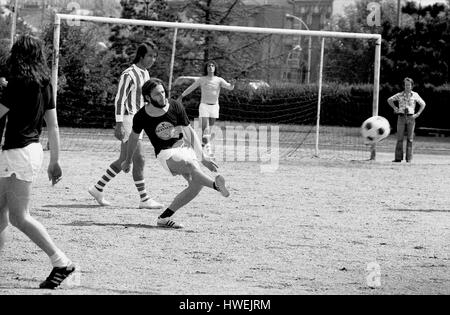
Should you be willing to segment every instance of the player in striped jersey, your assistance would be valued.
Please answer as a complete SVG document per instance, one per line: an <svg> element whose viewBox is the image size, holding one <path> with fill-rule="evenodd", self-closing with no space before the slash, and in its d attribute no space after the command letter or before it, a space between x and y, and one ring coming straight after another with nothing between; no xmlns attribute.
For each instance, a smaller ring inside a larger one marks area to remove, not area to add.
<svg viewBox="0 0 450 315"><path fill-rule="evenodd" d="M115 136L121 143L120 157L111 164L106 171L94 186L90 187L88 191L97 201L100 205L106 206L111 204L105 200L103 192L106 186L117 174L121 172L121 163L126 159L126 154L127 142L132 129L132 121L134 116L144 105L144 101L141 90L144 83L150 79L148 70L153 64L156 58L157 54L156 46L150 42L146 42L138 47L135 59L132 65L123 72L121 76L115 101L115 115L116 119ZM133 169L132 173L135 185L140 196L140 201L139 208L156 209L164 207L161 204L151 199L146 191L144 177L144 166L145 162L143 152L142 141L139 141L133 161ZM142 140L142 133L138 139Z"/></svg>

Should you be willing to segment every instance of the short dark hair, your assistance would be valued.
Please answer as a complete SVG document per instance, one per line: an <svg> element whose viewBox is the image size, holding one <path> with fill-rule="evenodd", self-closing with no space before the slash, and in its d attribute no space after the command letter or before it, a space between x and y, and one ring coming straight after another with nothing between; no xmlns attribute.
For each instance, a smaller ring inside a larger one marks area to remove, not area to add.
<svg viewBox="0 0 450 315"><path fill-rule="evenodd" d="M412 86L414 86L414 82L413 79L409 78L410 77L405 77L403 81L406 82L410 82Z"/></svg>
<svg viewBox="0 0 450 315"><path fill-rule="evenodd" d="M204 65L203 69L203 73L205 76L208 75L208 70L207 72L208 66L208 65L213 64L215 66L215 70L214 74L215 76L219 76L219 71L218 71L219 69L217 64L214 60L211 60L207 61Z"/></svg>
<svg viewBox="0 0 450 315"><path fill-rule="evenodd" d="M151 98L151 93L154 88L159 85L163 86L165 93L166 97L168 97L168 91L163 81L157 78L151 78L151 79L145 82L142 88L142 94L144 97L147 96Z"/></svg>
<svg viewBox="0 0 450 315"><path fill-rule="evenodd" d="M157 49L156 45L153 42L147 41L140 45L139 45L134 59L133 64L135 64L141 61L146 55L149 51L150 50L152 50L156 52L157 55Z"/></svg>

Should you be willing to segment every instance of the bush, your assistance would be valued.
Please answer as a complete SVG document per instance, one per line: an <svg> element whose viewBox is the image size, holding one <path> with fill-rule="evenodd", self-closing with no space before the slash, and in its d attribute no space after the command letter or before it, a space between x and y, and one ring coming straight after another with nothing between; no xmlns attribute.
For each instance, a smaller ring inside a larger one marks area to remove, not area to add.
<svg viewBox="0 0 450 315"><path fill-rule="evenodd" d="M246 88L237 88L232 91L223 89L220 96L221 114L220 120L276 124L312 125L316 123L316 109L318 97L318 85L310 85L278 84L267 88L250 91ZM59 99L59 115L63 118L60 125L74 127L91 127L100 128L111 127L114 123L112 92L116 90L116 83L110 83L109 91L103 90L105 84L104 77L99 79L104 70L99 69L99 72L92 71L88 87L82 96L67 89ZM325 84L322 89L321 125L357 127L366 119L372 115L373 91L373 85L351 85ZM448 102L450 98L450 85L437 87L427 85L415 89L428 104L421 118L417 122L417 127L448 128L446 120L450 113ZM388 119L391 125L395 129L397 117L387 103L387 98L402 90L400 86L380 85L379 104L379 115ZM183 99L183 104L190 119L198 118L198 108L201 96L199 88ZM172 98L177 98L190 84L176 85L171 92ZM99 86L91 86L94 82L98 82ZM114 79L109 77L110 82Z"/></svg>

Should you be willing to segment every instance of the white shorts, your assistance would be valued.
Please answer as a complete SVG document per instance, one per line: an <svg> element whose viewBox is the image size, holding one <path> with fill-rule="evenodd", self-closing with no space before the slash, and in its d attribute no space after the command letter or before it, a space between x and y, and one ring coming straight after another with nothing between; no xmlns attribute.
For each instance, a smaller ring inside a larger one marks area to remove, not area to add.
<svg viewBox="0 0 450 315"><path fill-rule="evenodd" d="M173 174L169 168L167 164L167 160L171 158L176 161L198 161L195 152L191 147L182 146L180 147L163 150L161 150L157 157L158 161L161 163L162 167L172 175L175 176L180 174Z"/></svg>
<svg viewBox="0 0 450 315"><path fill-rule="evenodd" d="M125 132L124 138L122 140L123 144L127 142L132 131L133 117L135 116L131 115L124 115L123 118L123 125ZM143 138L143 131L142 131L139 136L139 140L142 140Z"/></svg>
<svg viewBox="0 0 450 315"><path fill-rule="evenodd" d="M0 153L0 177L11 177L14 173L17 179L28 182L33 182L40 170L43 160L43 150L40 143L32 143L23 148L6 150Z"/></svg>
<svg viewBox="0 0 450 315"><path fill-rule="evenodd" d="M199 117L211 118L215 118L215 119L219 118L219 112L220 108L219 104L211 105L205 103L201 103L199 107Z"/></svg>

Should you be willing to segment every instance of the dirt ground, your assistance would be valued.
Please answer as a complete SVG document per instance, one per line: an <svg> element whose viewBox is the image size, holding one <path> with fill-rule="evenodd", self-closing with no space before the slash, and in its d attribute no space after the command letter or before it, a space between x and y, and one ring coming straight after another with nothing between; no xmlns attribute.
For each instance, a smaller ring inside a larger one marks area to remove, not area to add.
<svg viewBox="0 0 450 315"><path fill-rule="evenodd" d="M379 155L377 162L351 162L316 159L283 160L275 172L261 173L260 164L253 162L222 162L220 171L226 178L231 191L231 198L225 199L216 192L204 189L195 200L177 213L175 218L186 226L183 230L157 229L156 220L160 210L138 210L138 196L130 174L121 174L107 187L106 196L114 205L100 208L87 192L87 188L98 180L108 164L116 158L117 153L63 151L60 155L65 178L53 188L44 174L49 156L47 151L43 169L35 184L31 213L45 225L57 244L77 264L78 272L61 289L50 291L36 289L51 269L47 256L15 228L9 227L8 242L0 257L0 295L19 294L227 294L261 295L275 294L450 294L450 157L417 155L414 164L392 164L392 154ZM186 184L181 177L173 178L164 172L152 155L148 154L146 169L147 188L153 198L167 205Z"/></svg>

